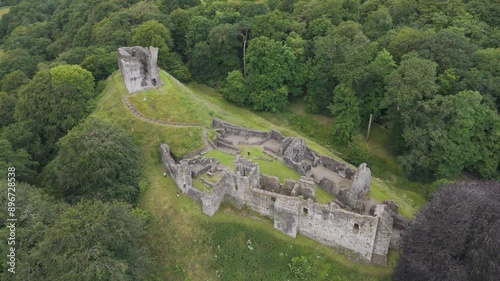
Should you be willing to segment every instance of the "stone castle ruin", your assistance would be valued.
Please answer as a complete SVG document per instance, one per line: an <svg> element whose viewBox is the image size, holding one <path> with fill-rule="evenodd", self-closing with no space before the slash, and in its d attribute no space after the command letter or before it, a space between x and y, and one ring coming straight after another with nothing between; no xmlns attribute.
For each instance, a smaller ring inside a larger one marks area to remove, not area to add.
<svg viewBox="0 0 500 281"><path fill-rule="evenodd" d="M225 200L240 208L246 206L262 215L273 219L275 228L293 237L298 233L337 249L353 259L362 262L386 266L389 248L397 246L399 238L393 230L393 217L398 215L391 204L376 204L367 198L370 190L370 169L362 163L357 170L351 169L347 164L316 152L308 147L302 138L285 137L274 129L268 132L246 129L215 118L213 124L217 134L213 147L229 154L235 154L234 169L222 165L217 159L198 156L176 162L171 155L169 146L161 143L160 152L163 163L181 191L191 197L201 205L203 213L212 216L218 210L221 203ZM302 177L298 180L285 179L283 183L276 177L261 173L258 164L237 154L242 150L237 145L247 145L260 146L270 159L279 161L298 172ZM336 198L328 204L317 204L315 192L318 185ZM200 179L208 190L202 191L193 185L193 179ZM209 181L200 176L205 173L213 179Z"/></svg>
<svg viewBox="0 0 500 281"><path fill-rule="evenodd" d="M152 47L147 48L138 46L132 47L122 47L118 48L118 63L120 72L124 79L126 87L130 94L148 89L156 88L164 85L159 76L157 64L158 52L158 48Z"/></svg>

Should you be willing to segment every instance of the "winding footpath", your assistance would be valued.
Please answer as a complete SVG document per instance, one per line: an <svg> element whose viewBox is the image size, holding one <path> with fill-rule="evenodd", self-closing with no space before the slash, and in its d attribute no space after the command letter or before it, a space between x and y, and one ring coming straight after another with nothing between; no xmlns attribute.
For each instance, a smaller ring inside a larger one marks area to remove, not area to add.
<svg viewBox="0 0 500 281"><path fill-rule="evenodd" d="M213 149L214 148L208 138L208 133L206 128L203 124L190 123L168 122L169 121L160 120L148 117L144 115L136 109L130 101L128 96L123 96L123 100L130 112L138 118L146 122L160 125L176 127L182 127L187 128L191 127L196 128L203 128L203 136L204 146L202 149L198 150L193 153L189 153L182 158L192 157L191 154L197 154L201 153L203 154Z"/></svg>

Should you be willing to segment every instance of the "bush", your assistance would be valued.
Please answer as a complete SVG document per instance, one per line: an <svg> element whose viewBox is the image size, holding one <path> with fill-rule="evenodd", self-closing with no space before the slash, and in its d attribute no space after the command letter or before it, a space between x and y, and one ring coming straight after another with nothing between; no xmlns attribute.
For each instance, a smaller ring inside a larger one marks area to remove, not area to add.
<svg viewBox="0 0 500 281"><path fill-rule="evenodd" d="M402 235L402 244L401 255L394 272L394 280L412 280L416 281L449 280L459 281L472 280L498 280L500 273L499 252L500 254L500 216L500 182L468 182L445 185L434 194L433 198L422 210L416 219Z"/></svg>

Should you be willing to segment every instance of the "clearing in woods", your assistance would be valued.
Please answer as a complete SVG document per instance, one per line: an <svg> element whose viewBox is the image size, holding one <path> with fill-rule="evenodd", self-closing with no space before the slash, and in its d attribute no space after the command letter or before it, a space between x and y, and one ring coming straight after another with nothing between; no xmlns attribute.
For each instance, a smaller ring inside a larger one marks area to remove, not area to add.
<svg viewBox="0 0 500 281"><path fill-rule="evenodd" d="M154 258L147 271L164 280L296 280L290 270L291 258L299 256L305 257L312 269L305 280L389 280L398 255L395 251L389 254L389 267L371 266L351 262L331 248L300 235L295 239L274 229L272 221L246 209L237 210L225 204L212 218L204 215L199 204L183 194L176 196L178 189L171 177L163 177L164 168L160 159L158 150L160 143L168 143L174 156L179 156L204 146L204 126L210 139L216 135L209 125L214 116L245 127L263 130L277 129L287 136L299 136L295 131L284 125L271 122L267 118L227 102L221 96L209 91L199 91L200 87L185 86L162 70L161 77L165 85L159 89L146 91L130 96L118 71L108 78L106 87L92 116L118 126L129 132L141 151L141 168L142 172L140 208L145 210L150 222L142 243ZM373 179L372 193L377 200L392 199L398 203L408 216L412 216L417 209L413 201L382 180ZM187 127L153 123L139 118L131 112L125 103L124 96L128 96L131 104L144 116L151 119L173 122L194 123L202 125ZM337 158L333 153L306 137L307 144L318 152ZM217 152L211 151L206 156L220 156L219 160L229 162L231 157L209 154ZM320 194L321 200L332 200L324 194Z"/></svg>

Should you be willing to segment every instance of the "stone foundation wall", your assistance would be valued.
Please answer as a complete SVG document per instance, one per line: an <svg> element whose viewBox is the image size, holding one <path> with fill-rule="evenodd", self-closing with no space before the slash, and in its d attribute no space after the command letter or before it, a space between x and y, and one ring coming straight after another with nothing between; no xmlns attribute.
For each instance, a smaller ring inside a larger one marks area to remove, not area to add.
<svg viewBox="0 0 500 281"><path fill-rule="evenodd" d="M266 138L267 132L255 130L247 129L222 120L217 118L214 118L212 122L213 127L216 128L220 128L224 129L225 133L233 135L244 136L249 136L247 137L253 136L255 137Z"/></svg>

